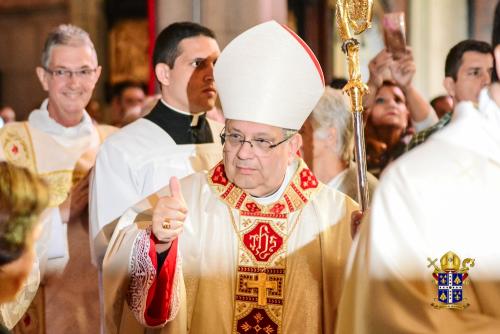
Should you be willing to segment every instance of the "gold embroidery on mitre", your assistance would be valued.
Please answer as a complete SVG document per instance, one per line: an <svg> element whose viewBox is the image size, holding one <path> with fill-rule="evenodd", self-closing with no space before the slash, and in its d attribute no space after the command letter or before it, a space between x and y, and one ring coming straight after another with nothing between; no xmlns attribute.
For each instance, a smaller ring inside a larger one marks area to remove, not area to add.
<svg viewBox="0 0 500 334"><path fill-rule="evenodd" d="M456 254L451 251L449 251L441 257L440 262L442 271L455 271L459 270L460 266L460 259Z"/></svg>

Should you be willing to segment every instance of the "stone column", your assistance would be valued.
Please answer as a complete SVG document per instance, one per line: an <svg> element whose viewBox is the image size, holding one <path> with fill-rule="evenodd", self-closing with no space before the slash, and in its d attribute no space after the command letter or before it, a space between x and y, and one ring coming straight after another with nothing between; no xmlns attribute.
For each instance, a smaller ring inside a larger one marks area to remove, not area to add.
<svg viewBox="0 0 500 334"><path fill-rule="evenodd" d="M14 108L18 120L25 120L34 108L38 108L43 100L48 95L43 90L35 73L35 68L41 65L41 54L45 39L49 31L59 24L68 22L67 8L65 0L0 0L0 94L1 102Z"/></svg>
<svg viewBox="0 0 500 334"><path fill-rule="evenodd" d="M236 36L247 29L255 25L272 19L284 24L287 22L287 0L259 0L245 1L223 0L201 0L202 12L201 18L202 24L206 25L214 30L218 37L219 43L222 48L231 40Z"/></svg>
<svg viewBox="0 0 500 334"><path fill-rule="evenodd" d="M95 89L93 97L100 101L104 101L105 82L109 79L105 76L109 73L105 69L109 68L108 50L107 49L108 41L106 20L103 8L104 8L104 0L88 0L84 1L68 1L69 9L69 22L80 27L88 32L93 42L97 52L99 64L103 67L103 71Z"/></svg>
<svg viewBox="0 0 500 334"><path fill-rule="evenodd" d="M269 20L273 19L281 23L286 23L287 19L287 0L259 0L245 1L223 0L189 0L181 2L177 0L158 0L157 5L157 15L158 29L160 30L169 24L178 21L196 21L212 29L216 33L221 49L232 39L240 33L254 25Z"/></svg>
<svg viewBox="0 0 500 334"><path fill-rule="evenodd" d="M468 38L468 9L466 0L421 0L410 2L410 45L412 46L417 68L415 83L420 92L429 100L438 95L446 93L443 84L445 59L450 48L460 41Z"/></svg>
<svg viewBox="0 0 500 334"><path fill-rule="evenodd" d="M469 15L472 22L472 25L469 30L471 31L472 38L485 41L491 43L493 24L494 15L497 1L486 1L474 1L471 5L472 8L469 8Z"/></svg>
<svg viewBox="0 0 500 334"><path fill-rule="evenodd" d="M172 0L157 0L156 16L157 24L157 30L158 32L170 24L174 22L181 21L193 21L193 1L191 0L180 1Z"/></svg>

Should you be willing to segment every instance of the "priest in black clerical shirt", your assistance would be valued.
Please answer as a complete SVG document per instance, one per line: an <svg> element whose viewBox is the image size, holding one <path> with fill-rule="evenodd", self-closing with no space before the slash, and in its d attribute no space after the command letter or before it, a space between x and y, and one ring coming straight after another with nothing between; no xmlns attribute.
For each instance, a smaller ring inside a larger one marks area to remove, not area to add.
<svg viewBox="0 0 500 334"><path fill-rule="evenodd" d="M174 140L177 145L188 144L196 144L211 143L213 142L213 138L210 126L207 120L205 112L196 114L189 114L185 112L176 111L159 101L158 103L150 113L144 117L160 127L162 129Z"/></svg>
<svg viewBox="0 0 500 334"><path fill-rule="evenodd" d="M213 32L207 28L191 22L182 22L170 25L158 35L153 56L153 64L156 78L160 86L161 98L153 110L146 116L128 125L109 138L101 147L97 157L91 189L90 204L90 236L93 243L93 261L100 266L116 220L131 206L168 184L172 175L181 178L195 172L209 169L222 159L222 147L218 136L224 126L206 118L206 112L214 107L217 96L213 75L213 68L220 51Z"/></svg>

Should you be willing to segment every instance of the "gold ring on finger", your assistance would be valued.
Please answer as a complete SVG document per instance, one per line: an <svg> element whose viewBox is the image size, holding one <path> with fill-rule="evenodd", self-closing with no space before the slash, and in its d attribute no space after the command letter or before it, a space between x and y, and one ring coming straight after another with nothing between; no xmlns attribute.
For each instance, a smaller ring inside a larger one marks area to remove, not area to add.
<svg viewBox="0 0 500 334"><path fill-rule="evenodd" d="M166 221L162 223L163 230L164 229L170 229L171 225L170 226L170 221Z"/></svg>

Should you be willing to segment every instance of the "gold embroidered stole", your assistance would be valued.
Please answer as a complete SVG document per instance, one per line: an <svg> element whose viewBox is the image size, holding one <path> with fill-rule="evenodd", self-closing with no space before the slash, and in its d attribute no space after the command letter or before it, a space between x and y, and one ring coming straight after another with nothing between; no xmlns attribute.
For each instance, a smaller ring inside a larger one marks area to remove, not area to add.
<svg viewBox="0 0 500 334"><path fill-rule="evenodd" d="M276 202L269 205L261 205L255 202L252 197L227 179L222 162L215 166L208 174L208 182L223 201L227 204L235 231L238 235L239 240L238 251L238 262L236 270L235 304L233 318L233 333L282 333L283 323L283 308L286 297L284 293L285 287L287 256L287 242L300 220L301 210L315 192L319 191L321 185L301 159L299 166L281 198ZM233 211L239 213L237 221L234 218Z"/></svg>
<svg viewBox="0 0 500 334"><path fill-rule="evenodd" d="M73 170L57 170L45 173L39 173L30 130L27 122L14 122L3 128L0 132L0 140L6 161L28 169L32 172L41 176L49 183L50 195L49 206L55 207L62 203L68 195L73 185L82 179L89 171L95 163L96 155L99 147L95 145L87 150L78 160ZM45 334L45 307L44 286L40 285L27 311L13 329L13 333L19 334L28 333L32 333ZM97 128L101 144L107 136L115 130L113 127L106 126L98 127ZM53 145L58 145L55 141Z"/></svg>
<svg viewBox="0 0 500 334"><path fill-rule="evenodd" d="M0 133L0 139L5 157L5 160L13 164L27 168L33 173L37 173L36 162L31 136L28 127L27 122L15 122L4 127Z"/></svg>
<svg viewBox="0 0 500 334"><path fill-rule="evenodd" d="M73 169L64 169L43 173L38 172L36 157L30 130L27 122L14 122L3 128L0 132L0 142L2 146L6 161L27 168L32 172L41 176L46 180L49 185L50 193L49 207L55 207L61 204L67 197L73 185L80 181L90 170L95 162L98 146L90 147L78 160ZM107 135L106 131L97 127L101 143ZM58 145L55 141L53 145Z"/></svg>

